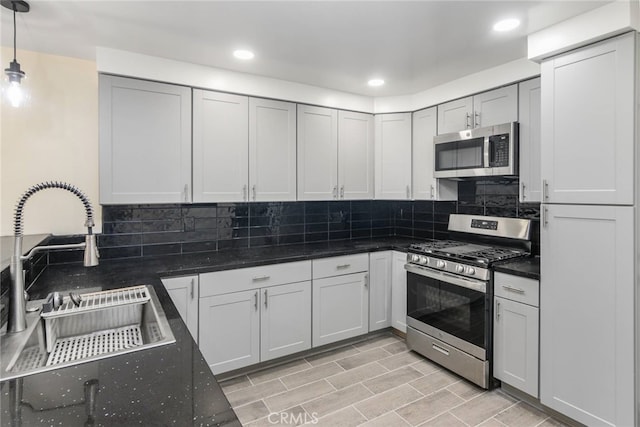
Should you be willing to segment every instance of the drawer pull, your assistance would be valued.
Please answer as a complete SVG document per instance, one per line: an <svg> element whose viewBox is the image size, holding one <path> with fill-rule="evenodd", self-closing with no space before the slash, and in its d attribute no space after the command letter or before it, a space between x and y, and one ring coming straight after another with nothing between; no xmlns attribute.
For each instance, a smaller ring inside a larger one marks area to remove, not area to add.
<svg viewBox="0 0 640 427"><path fill-rule="evenodd" d="M253 277L252 281L253 280L255 282L269 280L270 278L270 276L266 275L265 276L261 276Z"/></svg>
<svg viewBox="0 0 640 427"><path fill-rule="evenodd" d="M441 347L433 343L432 344L432 348L437 351L447 356L449 356L449 352L448 350Z"/></svg>
<svg viewBox="0 0 640 427"><path fill-rule="evenodd" d="M502 285L502 288L508 291L509 291L520 294L525 294L525 290L523 289L517 288L507 285Z"/></svg>
<svg viewBox="0 0 640 427"><path fill-rule="evenodd" d="M336 266L337 269L345 269L350 267L352 265L350 264L341 264Z"/></svg>

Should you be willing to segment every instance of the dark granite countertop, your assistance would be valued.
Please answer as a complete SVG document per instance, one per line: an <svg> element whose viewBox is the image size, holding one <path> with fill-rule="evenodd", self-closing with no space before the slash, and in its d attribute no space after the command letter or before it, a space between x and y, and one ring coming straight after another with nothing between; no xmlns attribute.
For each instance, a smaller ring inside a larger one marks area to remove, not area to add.
<svg viewBox="0 0 640 427"><path fill-rule="evenodd" d="M513 261L509 261L502 263L498 263L494 265L494 271L500 272L533 279L540 280L540 256L533 256L528 258L523 258Z"/></svg>
<svg viewBox="0 0 640 427"><path fill-rule="evenodd" d="M1 425L179 425L240 425L226 398L160 281L161 277L196 274L204 272L391 249L402 250L418 239L386 238L260 248L163 257L104 261L98 267L85 268L78 264L50 265L29 289L32 300L43 298L53 290L64 292L88 288L110 289L141 284L153 286L164 309L176 339L176 343L122 355L0 383ZM84 392L86 382L97 379L98 387L93 424L89 424ZM21 404L15 405L17 395Z"/></svg>

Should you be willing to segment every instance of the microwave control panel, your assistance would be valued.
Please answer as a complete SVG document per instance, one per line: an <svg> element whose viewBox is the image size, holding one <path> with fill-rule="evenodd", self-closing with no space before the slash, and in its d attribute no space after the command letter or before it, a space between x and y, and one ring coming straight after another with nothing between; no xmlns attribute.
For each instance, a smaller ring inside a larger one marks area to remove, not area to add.
<svg viewBox="0 0 640 427"><path fill-rule="evenodd" d="M510 147L509 134L501 134L497 135L489 136L489 146L490 152L489 167L504 167L509 166L510 152Z"/></svg>

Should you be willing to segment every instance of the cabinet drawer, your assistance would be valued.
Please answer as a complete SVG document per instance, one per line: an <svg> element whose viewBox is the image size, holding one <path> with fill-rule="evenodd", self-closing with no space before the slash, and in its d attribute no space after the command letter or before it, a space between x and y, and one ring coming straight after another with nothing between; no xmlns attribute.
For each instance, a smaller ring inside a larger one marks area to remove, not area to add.
<svg viewBox="0 0 640 427"><path fill-rule="evenodd" d="M537 307L539 306L539 282L538 280L502 273L496 272L494 276L494 295L511 300L531 305Z"/></svg>
<svg viewBox="0 0 640 427"><path fill-rule="evenodd" d="M200 274L200 297L243 291L276 285L306 281L311 280L311 261L298 261L300 262L285 263L207 273Z"/></svg>
<svg viewBox="0 0 640 427"><path fill-rule="evenodd" d="M349 274L359 272L368 271L369 263L369 257L367 252L362 254L359 254L335 257L313 260L313 279Z"/></svg>

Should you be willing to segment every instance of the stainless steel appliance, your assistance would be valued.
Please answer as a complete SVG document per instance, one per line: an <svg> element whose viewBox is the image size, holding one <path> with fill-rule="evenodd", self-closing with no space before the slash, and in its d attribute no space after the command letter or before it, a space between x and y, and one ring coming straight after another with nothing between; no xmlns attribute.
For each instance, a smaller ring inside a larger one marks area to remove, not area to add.
<svg viewBox="0 0 640 427"><path fill-rule="evenodd" d="M518 175L518 122L504 124L455 132L434 137L435 163L434 178L455 178L485 176Z"/></svg>
<svg viewBox="0 0 640 427"><path fill-rule="evenodd" d="M408 347L484 388L490 388L492 373L492 306L493 294L491 265L498 261L530 255L531 246L531 220L508 218L451 214L449 220L448 233L457 240L434 240L411 245L405 266L407 273L407 341Z"/></svg>

